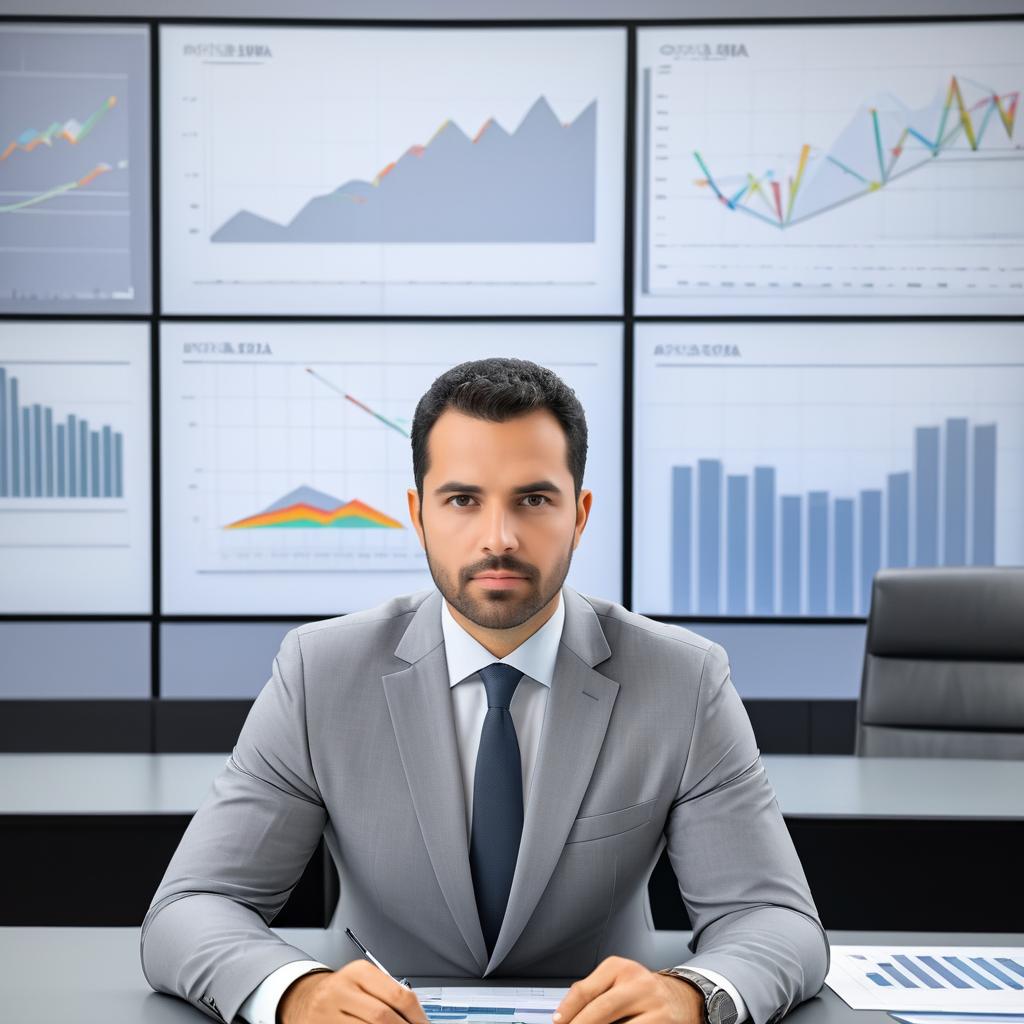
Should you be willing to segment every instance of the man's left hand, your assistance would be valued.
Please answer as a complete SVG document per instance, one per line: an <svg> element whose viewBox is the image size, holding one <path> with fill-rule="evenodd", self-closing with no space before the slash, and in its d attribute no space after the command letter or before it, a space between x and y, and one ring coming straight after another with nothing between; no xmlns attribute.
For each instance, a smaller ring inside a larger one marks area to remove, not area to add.
<svg viewBox="0 0 1024 1024"><path fill-rule="evenodd" d="M572 985L553 1016L554 1024L608 1024L625 1019L635 1020L639 1018L642 1024L700 1024L704 1017L704 1002L702 994L685 980L653 972L638 962L614 956L606 959L589 975Z"/></svg>

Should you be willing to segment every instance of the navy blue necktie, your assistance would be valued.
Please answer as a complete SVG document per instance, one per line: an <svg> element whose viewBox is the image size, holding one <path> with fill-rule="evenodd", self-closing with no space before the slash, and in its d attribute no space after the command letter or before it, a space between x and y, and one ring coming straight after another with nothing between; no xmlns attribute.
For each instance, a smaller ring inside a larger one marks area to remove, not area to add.
<svg viewBox="0 0 1024 1024"><path fill-rule="evenodd" d="M522 673L509 665L496 663L479 670L487 693L488 708L483 724L475 770L470 851L470 865L480 920L489 957L493 950L506 909L519 848L523 824L523 801L520 751L509 705Z"/></svg>

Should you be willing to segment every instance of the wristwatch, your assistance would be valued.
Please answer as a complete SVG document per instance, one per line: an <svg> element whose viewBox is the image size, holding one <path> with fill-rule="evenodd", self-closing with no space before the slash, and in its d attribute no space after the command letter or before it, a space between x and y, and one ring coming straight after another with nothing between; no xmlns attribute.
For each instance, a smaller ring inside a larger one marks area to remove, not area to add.
<svg viewBox="0 0 1024 1024"><path fill-rule="evenodd" d="M704 1000L704 1024L735 1024L738 1017L738 1011L732 998L726 990L698 972L682 967L671 967L657 972L664 975L676 977L688 982L700 991Z"/></svg>

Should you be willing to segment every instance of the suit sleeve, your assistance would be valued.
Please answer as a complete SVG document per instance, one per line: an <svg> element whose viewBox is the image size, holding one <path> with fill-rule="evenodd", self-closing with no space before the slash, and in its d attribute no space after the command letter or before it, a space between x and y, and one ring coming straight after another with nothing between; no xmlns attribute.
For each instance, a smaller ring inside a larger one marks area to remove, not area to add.
<svg viewBox="0 0 1024 1024"><path fill-rule="evenodd" d="M310 959L306 953L275 936L268 927L287 900L317 846L325 826L326 814L312 766L308 744L302 658L299 633L288 632L274 661L272 675L254 703L232 753L188 827L153 898L141 930L142 971L153 988L185 999L215 1019L231 1021L248 995L273 971L291 961Z"/></svg>
<svg viewBox="0 0 1024 1024"><path fill-rule="evenodd" d="M820 990L828 969L829 949L806 879L763 765L746 712L730 680L728 660L722 647L713 644L705 657L699 688L693 732L680 783L666 823L667 852L693 926L690 967L705 967L728 978L741 994L754 1024L773 1024L795 1005Z"/></svg>

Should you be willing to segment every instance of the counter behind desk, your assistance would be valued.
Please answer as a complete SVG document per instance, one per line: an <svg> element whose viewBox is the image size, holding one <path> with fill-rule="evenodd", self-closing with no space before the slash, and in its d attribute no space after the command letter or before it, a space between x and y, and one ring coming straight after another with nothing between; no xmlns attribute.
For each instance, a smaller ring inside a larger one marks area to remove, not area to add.
<svg viewBox="0 0 1024 1024"><path fill-rule="evenodd" d="M764 759L826 928L1011 931L1024 921L1024 891L1017 882L1024 839L1024 762L977 761L766 755ZM140 925L158 883L190 819L227 754L142 755L0 754L0 839L5 869L0 877L0 925ZM323 928L329 921L338 896L338 876L322 841L274 926ZM671 869L663 854L649 882L653 920L658 929L685 929L689 924Z"/></svg>

